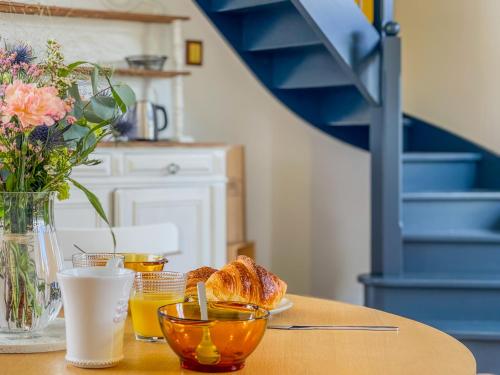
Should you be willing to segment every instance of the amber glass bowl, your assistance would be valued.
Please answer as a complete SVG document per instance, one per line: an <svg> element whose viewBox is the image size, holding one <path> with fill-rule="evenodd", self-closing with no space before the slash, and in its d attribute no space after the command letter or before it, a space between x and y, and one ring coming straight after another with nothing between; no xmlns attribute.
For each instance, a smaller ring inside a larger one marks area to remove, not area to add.
<svg viewBox="0 0 500 375"><path fill-rule="evenodd" d="M124 263L124 267L138 272L153 272L162 271L165 265L168 261L166 257L161 255L148 254L134 253L121 253L125 256Z"/></svg>
<svg viewBox="0 0 500 375"><path fill-rule="evenodd" d="M181 360L181 367L195 371L208 372L224 372L240 370L244 365L245 359L253 352L261 340L265 332L269 315L268 311L256 305L231 302L208 302L208 321L200 320L200 310L197 302L185 302L162 306L158 310L161 329L168 343ZM205 345L207 332L209 336L208 342L214 345L220 357L217 363L207 364L199 358L200 345ZM202 339L205 334L205 344L202 343Z"/></svg>

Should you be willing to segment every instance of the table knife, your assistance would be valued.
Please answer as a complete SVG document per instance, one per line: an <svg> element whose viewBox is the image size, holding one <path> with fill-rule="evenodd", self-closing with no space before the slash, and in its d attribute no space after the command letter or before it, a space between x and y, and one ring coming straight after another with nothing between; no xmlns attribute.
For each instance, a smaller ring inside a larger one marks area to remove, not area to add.
<svg viewBox="0 0 500 375"><path fill-rule="evenodd" d="M398 332L400 327L392 326L357 326L325 325L270 325L266 328L270 329L287 330L331 330L348 331L352 330L357 331L387 331Z"/></svg>

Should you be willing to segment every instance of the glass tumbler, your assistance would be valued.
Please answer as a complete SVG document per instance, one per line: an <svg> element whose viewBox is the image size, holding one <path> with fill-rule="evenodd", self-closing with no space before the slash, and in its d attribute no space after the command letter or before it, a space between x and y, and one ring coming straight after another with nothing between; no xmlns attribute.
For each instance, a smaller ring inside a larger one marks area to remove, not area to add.
<svg viewBox="0 0 500 375"><path fill-rule="evenodd" d="M108 261L114 258L119 262L119 267L123 268L124 266L125 257L123 254L105 253L76 253L78 254L73 254L72 258L73 268L92 267L105 267Z"/></svg>
<svg viewBox="0 0 500 375"><path fill-rule="evenodd" d="M132 318L134 332L137 340L151 342L164 341L163 334L159 323L158 314L159 307L169 304L183 302L185 297L186 279L186 274L179 272L161 271L163 272L137 272L135 277L134 284L130 300L130 307Z"/></svg>

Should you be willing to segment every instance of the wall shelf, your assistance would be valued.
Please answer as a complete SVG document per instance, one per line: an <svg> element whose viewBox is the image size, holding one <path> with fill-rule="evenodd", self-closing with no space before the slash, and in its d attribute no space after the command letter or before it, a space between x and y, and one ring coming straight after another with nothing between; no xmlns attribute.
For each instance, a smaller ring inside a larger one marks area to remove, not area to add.
<svg viewBox="0 0 500 375"><path fill-rule="evenodd" d="M142 77L155 78L171 78L179 76L187 76L191 74L189 71L156 71L152 70L130 69L125 68L123 69L116 69L114 72L115 75L128 76Z"/></svg>
<svg viewBox="0 0 500 375"><path fill-rule="evenodd" d="M111 69L103 68L107 71L112 71L114 75L134 77L153 78L171 78L179 76L188 76L192 73L188 71L164 70L160 71L152 70L137 69L125 68ZM81 67L76 69L76 71L86 74L91 74L93 67Z"/></svg>
<svg viewBox="0 0 500 375"><path fill-rule="evenodd" d="M189 17L172 15L162 15L138 13L102 10L84 9L44 5L38 4L30 4L7 1L0 1L0 13L5 13L25 15L51 16L54 17L65 17L112 20L127 21L147 23L171 23L175 21L184 21L189 20Z"/></svg>
<svg viewBox="0 0 500 375"><path fill-rule="evenodd" d="M184 135L184 98L183 77L192 74L185 70L184 59L184 44L182 36L182 24L191 18L185 16L153 14L76 8L23 3L19 2L0 0L0 13L54 17L60 17L105 20L128 21L132 22L162 24L170 24L172 39L172 59L173 63L172 70L158 71L126 68L108 69L115 75L132 77L172 79L172 122L175 127L173 138L179 141L183 141L191 138ZM79 71L83 74L88 74L92 71L92 67L80 67Z"/></svg>

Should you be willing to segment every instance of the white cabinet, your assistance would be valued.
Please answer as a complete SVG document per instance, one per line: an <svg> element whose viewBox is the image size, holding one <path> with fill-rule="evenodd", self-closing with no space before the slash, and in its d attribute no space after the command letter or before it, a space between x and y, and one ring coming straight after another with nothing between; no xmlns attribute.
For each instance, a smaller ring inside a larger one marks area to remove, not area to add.
<svg viewBox="0 0 500 375"><path fill-rule="evenodd" d="M71 198L65 201L57 202L55 206L55 221L57 226L69 228L92 228L108 226L99 216L94 209L89 203L84 193L77 189L71 188ZM113 189L110 187L103 187L86 185L99 199L108 218L113 214L112 201Z"/></svg>
<svg viewBox="0 0 500 375"><path fill-rule="evenodd" d="M156 223L171 222L178 226L180 238L180 247L175 253L167 254L170 261L170 268L184 271L204 265L220 267L226 263L227 257L226 203L227 159L230 148L226 146L196 147L192 145L181 147L158 147L158 143L147 147L135 147L129 146L98 148L94 156L104 162L100 165L79 168L74 171L73 177L96 194L99 198L113 226L143 225ZM56 226L62 228L89 228L106 226L81 192L72 187L70 200L56 203Z"/></svg>
<svg viewBox="0 0 500 375"><path fill-rule="evenodd" d="M175 253L167 254L170 262L179 270L185 271L211 263L211 238L212 234L211 227L211 195L209 186L202 187L174 187L154 189L147 188L143 189L119 189L114 193L115 205L115 225L120 226L143 225L167 222L174 222L180 229L179 248Z"/></svg>

